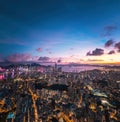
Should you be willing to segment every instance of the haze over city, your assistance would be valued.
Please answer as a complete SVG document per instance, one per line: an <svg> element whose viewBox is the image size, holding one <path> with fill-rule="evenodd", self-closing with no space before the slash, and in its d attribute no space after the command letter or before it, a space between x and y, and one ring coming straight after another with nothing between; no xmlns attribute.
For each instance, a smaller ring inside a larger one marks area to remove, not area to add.
<svg viewBox="0 0 120 122"><path fill-rule="evenodd" d="M0 0L0 122L120 122L120 0Z"/></svg>
<svg viewBox="0 0 120 122"><path fill-rule="evenodd" d="M120 7L120 1L118 0L57 0L38 0L34 1L30 0L22 0L18 1L14 0L1 0L0 3L0 62L19 62L30 61L51 62L68 63L72 62L77 63L89 63L102 64L106 63L120 64L120 13L119 15Z"/></svg>

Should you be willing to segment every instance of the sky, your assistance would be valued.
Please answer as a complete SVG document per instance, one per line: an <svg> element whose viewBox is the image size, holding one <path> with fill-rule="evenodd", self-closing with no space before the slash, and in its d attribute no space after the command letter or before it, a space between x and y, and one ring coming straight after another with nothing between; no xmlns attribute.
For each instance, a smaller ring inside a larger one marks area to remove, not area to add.
<svg viewBox="0 0 120 122"><path fill-rule="evenodd" d="M77 63L88 63L90 64L95 63L99 64L104 63L111 63L120 64L120 13L119 15L120 7L120 0L33 0L22 0L18 1L14 0L0 0L0 62L15 62L32 61L47 62L70 63L72 62Z"/></svg>

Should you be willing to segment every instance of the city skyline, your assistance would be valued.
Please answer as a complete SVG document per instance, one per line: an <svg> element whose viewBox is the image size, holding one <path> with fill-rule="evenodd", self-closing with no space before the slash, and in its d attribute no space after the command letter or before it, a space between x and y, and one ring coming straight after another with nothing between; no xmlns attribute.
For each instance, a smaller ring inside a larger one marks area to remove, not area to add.
<svg viewBox="0 0 120 122"><path fill-rule="evenodd" d="M30 0L23 0L19 1L11 0L12 1L5 0L1 0L0 3L0 62L22 62L26 61L45 62L72 63L70 62L79 63L85 63L92 64L90 63L101 64L120 64L120 17L119 13L120 9L120 1L114 0L63 0L43 0L39 1L39 0L34 1Z"/></svg>

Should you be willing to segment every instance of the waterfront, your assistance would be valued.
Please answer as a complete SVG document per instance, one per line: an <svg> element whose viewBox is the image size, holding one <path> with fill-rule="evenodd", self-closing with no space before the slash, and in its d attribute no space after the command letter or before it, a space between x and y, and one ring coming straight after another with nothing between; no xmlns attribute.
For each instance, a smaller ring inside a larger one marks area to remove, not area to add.
<svg viewBox="0 0 120 122"><path fill-rule="evenodd" d="M82 66L63 66L62 69L63 72L78 72L91 70L98 69L99 70L103 70L104 68L105 67L96 66L86 65L88 66L84 65Z"/></svg>

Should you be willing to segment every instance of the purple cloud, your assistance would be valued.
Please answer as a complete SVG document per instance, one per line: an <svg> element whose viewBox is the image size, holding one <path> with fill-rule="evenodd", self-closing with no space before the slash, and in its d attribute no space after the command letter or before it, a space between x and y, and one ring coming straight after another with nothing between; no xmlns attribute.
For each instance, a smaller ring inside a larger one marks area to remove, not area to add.
<svg viewBox="0 0 120 122"><path fill-rule="evenodd" d="M61 63L62 61L60 58L57 62L57 63Z"/></svg>
<svg viewBox="0 0 120 122"><path fill-rule="evenodd" d="M89 50L89 53L88 51L86 55L89 56L99 56L104 54L104 50L99 48L97 48L91 52Z"/></svg>
<svg viewBox="0 0 120 122"><path fill-rule="evenodd" d="M111 51L110 50L108 54L110 54L108 55L115 54L115 52L116 51L112 50Z"/></svg>
<svg viewBox="0 0 120 122"><path fill-rule="evenodd" d="M46 50L48 54L52 54L52 51L50 49L46 49Z"/></svg>
<svg viewBox="0 0 120 122"><path fill-rule="evenodd" d="M119 42L117 43L116 43L114 47L116 48L119 53L120 51L120 42Z"/></svg>
<svg viewBox="0 0 120 122"><path fill-rule="evenodd" d="M39 57L40 56L33 56L32 59L32 61L38 61Z"/></svg>
<svg viewBox="0 0 120 122"><path fill-rule="evenodd" d="M38 61L42 62L46 62L50 61L50 58L45 56L43 57L39 57Z"/></svg>
<svg viewBox="0 0 120 122"><path fill-rule="evenodd" d="M107 25L109 26L105 26L104 29L103 36L111 36L116 29L117 31L117 26L113 25Z"/></svg>
<svg viewBox="0 0 120 122"><path fill-rule="evenodd" d="M42 52L42 48L37 48L36 51L38 52Z"/></svg>
<svg viewBox="0 0 120 122"><path fill-rule="evenodd" d="M111 39L110 39L105 43L105 47L109 47L113 45L114 43L115 42Z"/></svg>
<svg viewBox="0 0 120 122"><path fill-rule="evenodd" d="M6 60L10 62L17 62L30 61L32 58L31 54L25 53L26 54L21 54L15 53L17 54L10 55L6 57Z"/></svg>

